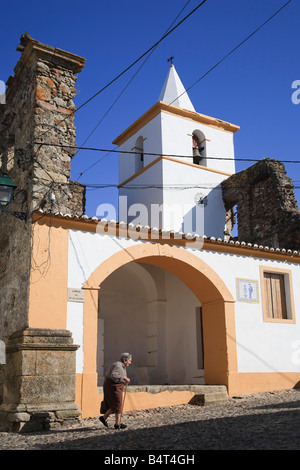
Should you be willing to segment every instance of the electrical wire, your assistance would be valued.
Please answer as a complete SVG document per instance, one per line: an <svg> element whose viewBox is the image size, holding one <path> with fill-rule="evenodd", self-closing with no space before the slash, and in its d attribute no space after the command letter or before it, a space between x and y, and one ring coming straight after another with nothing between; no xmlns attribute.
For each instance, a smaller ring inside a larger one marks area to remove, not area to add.
<svg viewBox="0 0 300 470"><path fill-rule="evenodd" d="M143 66L160 42L166 37L201 6L205 3L206 0L200 4L188 15L171 30L164 35L161 39L138 59L120 74L116 78L95 94L78 108L74 112L79 110L93 99L121 76L146 55L151 52L142 65L134 75L106 113L104 115L91 133L84 142L85 143L95 130L119 98L129 85L139 71ZM233 49L208 71L188 88L171 103L168 104L170 105L185 93L198 83L246 42L288 5L293 0L288 0L285 4ZM77 150L85 150L103 152L108 152L102 159L94 163L80 174L78 179L87 171L112 153L137 154L140 152L122 151L115 149L105 149L85 147L83 145L79 147L74 147L65 145L42 143L44 142L35 142L32 144L52 146L63 148L71 148ZM244 158L220 157L206 157L207 160L230 160L250 162L257 162L262 159ZM166 155L144 152L143 155L148 155L161 157L165 156L179 158L194 158L190 155ZM162 186L158 185L131 185L125 187L128 189L132 189L161 188ZM117 188L118 184L106 184L102 185L84 185L91 190L113 187ZM178 186L169 186L170 189L187 189L191 188L208 189L208 187L198 186ZM299 164L300 161L282 160L277 160L282 163L295 164ZM172 24L174 23L181 13L186 7L190 0L189 0L183 8ZM300 187L294 185L294 189L299 189ZM42 134L43 136L48 130ZM164 186L167 190L168 187Z"/></svg>
<svg viewBox="0 0 300 470"><path fill-rule="evenodd" d="M125 186L115 183L87 183L83 185L87 188L90 188L90 190L102 189L113 188L120 188L121 185L125 189L176 189L181 190L192 189L215 190L222 190L221 184L213 184L207 183L191 184L183 183L161 184L154 183L142 184L128 184ZM54 182L50 181L50 184L54 189L55 185L61 187L64 185L69 185L69 181L65 182ZM241 189L241 190L245 188L245 184L235 184L232 189ZM294 185L294 182L293 182L290 189L300 189L300 185ZM271 186L268 184L266 185L261 185L260 188L268 188ZM256 183L251 183L246 186L255 187Z"/></svg>
<svg viewBox="0 0 300 470"><path fill-rule="evenodd" d="M158 45L153 49L151 51L138 69L131 78L126 85L119 94L112 104L104 114L90 133L86 138L81 145L81 147L83 147L93 134L108 114L132 82L143 67L149 59L154 52L158 46ZM190 2L192 0L188 0L184 6L181 10L168 28L165 33L166 34L177 20ZM108 152L108 154L104 156L101 160L101 161L105 159L109 154ZM77 153L74 155L73 159L79 153L80 149L79 149ZM82 176L83 173L80 173L78 179ZM86 171L95 165L93 163L93 165L86 170Z"/></svg>
<svg viewBox="0 0 300 470"><path fill-rule="evenodd" d="M257 28L241 42L236 46L227 54L219 61L204 74L191 85L182 93L178 96L170 103L168 103L169 106L173 104L175 101L186 93L208 75L230 56L253 36L269 22L283 10L292 0L288 0L283 6L274 13L261 25ZM112 151L107 151L108 153L103 157L79 174L77 181L86 172L97 164L102 162ZM254 161L246 159L241 161ZM293 163L288 161L284 161L284 163ZM95 131L98 126L97 124ZM128 84L129 85L130 81Z"/></svg>
<svg viewBox="0 0 300 470"><path fill-rule="evenodd" d="M125 151L114 149L107 149L88 147L79 147L67 145L50 143L33 142L32 145L41 145L62 148L66 148L74 150L78 148L89 151L104 152L124 154L133 154L138 155L141 153L138 151ZM219 160L238 161L253 162L257 162L262 160L262 158L242 158L238 157L214 156L207 156L203 159L210 160ZM161 157L184 158L188 158L192 159L195 158L191 155L167 154L156 153L148 152L143 152L143 155ZM282 160L277 159L275 160L282 163L299 164L300 160Z"/></svg>
<svg viewBox="0 0 300 470"><path fill-rule="evenodd" d="M194 185L165 185L149 184L147 185L127 185L122 188L127 189L158 189L183 190L192 189L213 190L222 190L220 185L216 186L198 185L200 184ZM88 184L84 185L88 188L91 188L91 190L100 189L115 188L119 188L119 185L114 183L110 184ZM246 185L235 185L232 189L244 189ZM265 188L269 187L269 185L261 185L260 188ZM294 189L300 189L300 186L294 186ZM248 185L254 187L255 187L255 183Z"/></svg>
<svg viewBox="0 0 300 470"><path fill-rule="evenodd" d="M191 85L182 93L170 103L167 105L172 105L176 100L186 93L197 84L210 73L215 69L245 43L252 37L269 22L283 10L288 4L292 2L292 0L288 0L284 5L273 14L262 24L257 28L249 35L235 47L218 62L210 69L203 75L198 79Z"/></svg>
<svg viewBox="0 0 300 470"><path fill-rule="evenodd" d="M58 126L67 119L71 116L76 113L80 110L100 94L104 91L115 82L129 70L141 60L154 49L165 39L172 33L191 16L201 7L205 4L207 0L204 0L199 4L187 15L180 21L171 29L166 33L153 45L137 59L133 62L112 80L99 90L87 100L74 110L67 116L62 120L56 124L56 128ZM38 138L43 136L50 131L49 129L39 135Z"/></svg>

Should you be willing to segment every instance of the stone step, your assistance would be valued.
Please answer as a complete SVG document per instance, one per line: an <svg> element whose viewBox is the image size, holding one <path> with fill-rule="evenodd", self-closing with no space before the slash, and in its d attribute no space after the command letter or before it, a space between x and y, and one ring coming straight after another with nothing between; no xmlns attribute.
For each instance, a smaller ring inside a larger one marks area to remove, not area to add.
<svg viewBox="0 0 300 470"><path fill-rule="evenodd" d="M190 400L189 404L200 406L205 406L213 404L224 401L228 400L228 396L227 392L208 392L210 393L199 394L195 394L191 400Z"/></svg>
<svg viewBox="0 0 300 470"><path fill-rule="evenodd" d="M149 393L154 394L160 393L166 391L172 392L179 391L190 391L194 393L194 397L191 399L195 402L192 404L200 404L198 405L213 403L224 400L228 399L227 388L225 385L129 385L127 391L129 393L136 393L145 392ZM103 393L103 388L98 386L98 393Z"/></svg>

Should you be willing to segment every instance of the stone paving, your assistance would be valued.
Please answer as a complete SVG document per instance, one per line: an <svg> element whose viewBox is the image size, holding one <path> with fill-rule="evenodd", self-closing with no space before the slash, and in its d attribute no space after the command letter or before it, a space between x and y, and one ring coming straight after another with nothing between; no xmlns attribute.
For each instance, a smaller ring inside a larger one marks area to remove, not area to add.
<svg viewBox="0 0 300 470"><path fill-rule="evenodd" d="M123 417L123 422L129 427L119 431L114 429L114 419L109 417L109 428L105 428L97 418L82 420L66 427L29 434L0 433L0 450L92 450L115 451L132 451L181 451L214 450L300 450L300 389L296 389L230 398L226 401L207 406L181 405L165 408L126 413Z"/></svg>

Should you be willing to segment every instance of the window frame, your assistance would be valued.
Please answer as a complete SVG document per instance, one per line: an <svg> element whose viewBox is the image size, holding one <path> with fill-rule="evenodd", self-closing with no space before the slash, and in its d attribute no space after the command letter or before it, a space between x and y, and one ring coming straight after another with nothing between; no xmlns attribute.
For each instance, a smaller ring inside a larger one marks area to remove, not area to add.
<svg viewBox="0 0 300 470"><path fill-rule="evenodd" d="M292 324L296 323L294 301L293 289L292 276L292 271L287 269L274 268L269 266L260 266L261 290L262 303L263 317L263 322L276 323L281 323ZM284 275L285 299L287 315L287 318L274 318L268 316L267 299L268 298L265 286L265 279L264 274L267 273L279 275Z"/></svg>

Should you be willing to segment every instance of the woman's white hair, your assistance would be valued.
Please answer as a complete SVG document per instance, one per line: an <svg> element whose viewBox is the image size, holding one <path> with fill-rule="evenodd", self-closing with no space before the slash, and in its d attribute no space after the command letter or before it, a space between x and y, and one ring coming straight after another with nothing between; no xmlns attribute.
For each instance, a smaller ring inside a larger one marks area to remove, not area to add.
<svg viewBox="0 0 300 470"><path fill-rule="evenodd" d="M130 353L124 352L126 353L122 353L120 359L121 362L125 362L124 361L129 359L133 357L132 356Z"/></svg>

